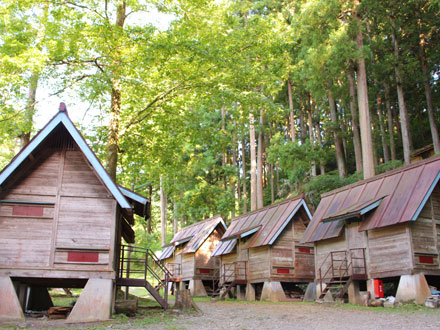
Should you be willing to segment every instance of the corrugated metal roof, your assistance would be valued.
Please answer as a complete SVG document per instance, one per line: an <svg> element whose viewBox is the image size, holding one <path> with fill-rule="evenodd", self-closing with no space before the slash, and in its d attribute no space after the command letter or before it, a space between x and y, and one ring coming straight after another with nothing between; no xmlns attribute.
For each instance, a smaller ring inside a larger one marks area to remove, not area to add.
<svg viewBox="0 0 440 330"><path fill-rule="evenodd" d="M237 240L238 239L230 239L232 240L221 241L218 243L214 250L212 254L212 256L216 256L225 255L231 253L235 246L236 246Z"/></svg>
<svg viewBox="0 0 440 330"><path fill-rule="evenodd" d="M341 233L344 224L343 220L328 222L322 222L322 220L336 215L345 209L358 207L371 201L383 197L382 203L361 222L359 230L361 231L388 226L413 220L417 218L427 199L440 178L440 156L415 163L356 183L324 194L310 224L306 230L302 242L311 242L338 237Z"/></svg>
<svg viewBox="0 0 440 330"><path fill-rule="evenodd" d="M167 259L167 258L171 257L174 251L175 247L174 245L170 245L166 247L165 247L162 252L159 258L161 260Z"/></svg>
<svg viewBox="0 0 440 330"><path fill-rule="evenodd" d="M272 244L299 209L303 207L307 215L311 218L311 216L307 206L302 196L298 196L298 197L280 202L238 217L234 219L226 232L222 237L222 241L228 240L239 236L260 226L249 243L249 247L257 247Z"/></svg>
<svg viewBox="0 0 440 330"><path fill-rule="evenodd" d="M340 220L352 218L359 218L363 215L369 212L379 206L385 196L380 196L366 202L361 203L357 203L346 208L342 210L336 212L327 217L323 218L321 221L323 222Z"/></svg>
<svg viewBox="0 0 440 330"><path fill-rule="evenodd" d="M170 243L171 245L176 246L188 242L188 243L182 253L192 253L197 251L203 243L216 228L220 225L224 231L227 229L226 225L220 215L216 216L183 228L174 236Z"/></svg>

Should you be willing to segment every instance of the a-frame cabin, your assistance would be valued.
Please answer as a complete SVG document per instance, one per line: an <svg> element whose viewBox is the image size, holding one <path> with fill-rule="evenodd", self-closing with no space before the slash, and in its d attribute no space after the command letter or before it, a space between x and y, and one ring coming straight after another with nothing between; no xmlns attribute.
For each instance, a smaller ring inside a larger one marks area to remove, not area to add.
<svg viewBox="0 0 440 330"><path fill-rule="evenodd" d="M297 284L307 284L314 281L314 253L312 244L300 244L300 240L311 218L311 214L303 196L298 196L243 215L232 220L231 224L212 255L221 258L220 286L222 289L219 294L224 297L234 289L237 299L255 300L288 301L302 294Z"/></svg>
<svg viewBox="0 0 440 330"><path fill-rule="evenodd" d="M440 285L440 187L438 183L440 178L440 157L433 157L324 194L302 241L315 244L315 263L318 297L323 298L326 294L341 298L348 298L351 303L360 303L360 291L368 292L371 298L377 297L379 290L374 280L382 280L385 284L386 295L395 295L398 300L404 301L415 300L421 304L430 294L428 283L436 286Z"/></svg>
<svg viewBox="0 0 440 330"><path fill-rule="evenodd" d="M219 260L212 257L212 253L228 227L219 215L183 228L178 231L171 241L164 249L160 257L172 274L170 279L174 284L176 289L189 289L192 296L204 296L211 295L216 290L219 278Z"/></svg>
<svg viewBox="0 0 440 330"><path fill-rule="evenodd" d="M119 282L127 273L118 269L127 265L120 262L120 249L123 237L127 243L134 243L134 232L131 227L134 223L133 212L143 217L148 216L150 203L146 198L115 184L70 119L62 102L59 111L37 135L22 149L0 173L0 320L23 320L23 310L45 310L53 304L46 288L50 287L73 288L84 288L68 318L69 323L110 319L117 285L127 285Z"/></svg>

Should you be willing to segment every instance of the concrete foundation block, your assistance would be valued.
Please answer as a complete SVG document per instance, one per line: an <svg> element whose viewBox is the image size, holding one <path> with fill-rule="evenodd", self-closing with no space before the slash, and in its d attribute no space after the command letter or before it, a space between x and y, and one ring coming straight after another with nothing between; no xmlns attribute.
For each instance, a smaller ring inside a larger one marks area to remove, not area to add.
<svg viewBox="0 0 440 330"><path fill-rule="evenodd" d="M333 302L335 301L331 292L332 291L327 291L327 292L323 298L323 301L326 302Z"/></svg>
<svg viewBox="0 0 440 330"><path fill-rule="evenodd" d="M51 307L53 307L53 303L51 298L46 287L30 287L27 305L26 308L27 310L38 311L46 311Z"/></svg>
<svg viewBox="0 0 440 330"><path fill-rule="evenodd" d="M238 285L237 286L237 291L236 289L237 295L237 299L240 300L245 300L246 298L246 292L245 292L246 290L244 286Z"/></svg>
<svg viewBox="0 0 440 330"><path fill-rule="evenodd" d="M359 287L359 282L357 281L352 281L349 286L348 289L348 293L349 303L354 304L359 304L361 303Z"/></svg>
<svg viewBox="0 0 440 330"><path fill-rule="evenodd" d="M370 298L371 299L376 299L377 297L375 296L374 283L374 279L368 279L367 282L367 291L369 292Z"/></svg>
<svg viewBox="0 0 440 330"><path fill-rule="evenodd" d="M190 292L191 296L195 296L204 297L208 296L202 281L200 280L190 280L189 287Z"/></svg>
<svg viewBox="0 0 440 330"><path fill-rule="evenodd" d="M246 300L251 301L255 301L255 290L254 286L250 283L248 283L246 287Z"/></svg>
<svg viewBox="0 0 440 330"><path fill-rule="evenodd" d="M67 323L76 323L85 322L102 321L110 319L112 306L113 281L110 279L89 279L80 296L67 319Z"/></svg>
<svg viewBox="0 0 440 330"><path fill-rule="evenodd" d="M6 276L0 276L0 322L24 322L24 314L22 309L13 284L10 278Z"/></svg>
<svg viewBox="0 0 440 330"><path fill-rule="evenodd" d="M306 291L304 295L303 301L306 302L312 302L316 300L317 299L316 284L313 282L312 282L308 284Z"/></svg>
<svg viewBox="0 0 440 330"><path fill-rule="evenodd" d="M430 290L425 277L424 274L417 274L413 275L402 275L400 279L399 284L396 295L396 299L400 302L407 302L414 301L418 304L424 304L426 299L431 296Z"/></svg>
<svg viewBox="0 0 440 330"><path fill-rule="evenodd" d="M286 297L283 289L280 282L264 282L264 284L261 296L261 300L271 301L276 302L284 300Z"/></svg>

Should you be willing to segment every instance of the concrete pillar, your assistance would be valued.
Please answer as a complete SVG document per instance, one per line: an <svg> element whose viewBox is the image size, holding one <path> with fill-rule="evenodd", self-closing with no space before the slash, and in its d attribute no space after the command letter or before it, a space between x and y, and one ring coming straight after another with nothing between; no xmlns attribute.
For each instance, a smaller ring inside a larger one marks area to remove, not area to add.
<svg viewBox="0 0 440 330"><path fill-rule="evenodd" d="M67 323L89 322L96 321L102 321L110 319L112 306L113 280L109 279L92 279L94 278L88 280L88 281L80 296L67 319Z"/></svg>
<svg viewBox="0 0 440 330"><path fill-rule="evenodd" d="M190 292L192 296L197 296L204 297L208 296L206 292L205 288L202 281L200 280L190 280L189 286Z"/></svg>
<svg viewBox="0 0 440 330"><path fill-rule="evenodd" d="M264 284L261 296L261 300L266 300L274 302L282 301L286 298L285 294L280 282L271 282L266 281Z"/></svg>
<svg viewBox="0 0 440 330"><path fill-rule="evenodd" d="M349 303L354 304L359 304L361 303L359 286L359 282L357 281L352 281L349 286L348 289L348 295Z"/></svg>
<svg viewBox="0 0 440 330"><path fill-rule="evenodd" d="M316 284L313 282L312 282L308 284L306 291L304 295L303 301L306 302L312 302L316 300L317 299Z"/></svg>
<svg viewBox="0 0 440 330"><path fill-rule="evenodd" d="M21 322L25 320L22 308L11 280L8 276L0 276L0 322L9 322L7 321Z"/></svg>
<svg viewBox="0 0 440 330"><path fill-rule="evenodd" d="M51 298L46 287L40 287L32 286L34 287L30 287L29 294L27 301L27 305L26 308L27 310L38 311L46 311L51 307L53 307L53 303Z"/></svg>
<svg viewBox="0 0 440 330"><path fill-rule="evenodd" d="M237 285L237 299L240 300L245 300L246 298L245 287L240 285Z"/></svg>
<svg viewBox="0 0 440 330"><path fill-rule="evenodd" d="M255 301L255 291L254 286L250 283L248 283L246 287L246 300L251 301Z"/></svg>
<svg viewBox="0 0 440 330"><path fill-rule="evenodd" d="M369 293L370 300L371 299L376 299L374 287L374 279L368 279L367 282L367 290Z"/></svg>
<svg viewBox="0 0 440 330"><path fill-rule="evenodd" d="M418 304L424 304L425 300L431 295L430 290L425 277L424 274L417 274L413 275L402 275L400 278L399 284L396 295L396 299L401 302L407 302L414 301Z"/></svg>

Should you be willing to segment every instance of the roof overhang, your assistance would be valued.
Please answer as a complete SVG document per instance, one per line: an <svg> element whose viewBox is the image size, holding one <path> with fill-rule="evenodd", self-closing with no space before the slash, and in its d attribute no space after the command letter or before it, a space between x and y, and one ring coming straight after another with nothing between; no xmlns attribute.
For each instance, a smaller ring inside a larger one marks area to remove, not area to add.
<svg viewBox="0 0 440 330"><path fill-rule="evenodd" d="M196 252L206 240L212 233L217 227L218 225L222 225L226 232L227 228L227 227L225 223L222 218L219 218L211 227L209 231L207 231L203 237L192 250L194 251L189 251L188 253L192 252ZM188 252L183 252L186 253Z"/></svg>
<svg viewBox="0 0 440 330"><path fill-rule="evenodd" d="M417 219L425 205L432 193L432 192L439 181L440 179L440 171L439 171L428 190L419 206L411 219L411 221L415 221Z"/></svg>
<svg viewBox="0 0 440 330"><path fill-rule="evenodd" d="M357 219L361 220L361 217L365 214L377 208L381 203L386 196L381 196L381 197L370 200L366 202L358 203L351 206L335 213L322 219L321 222L328 222L344 220L349 219Z"/></svg>

